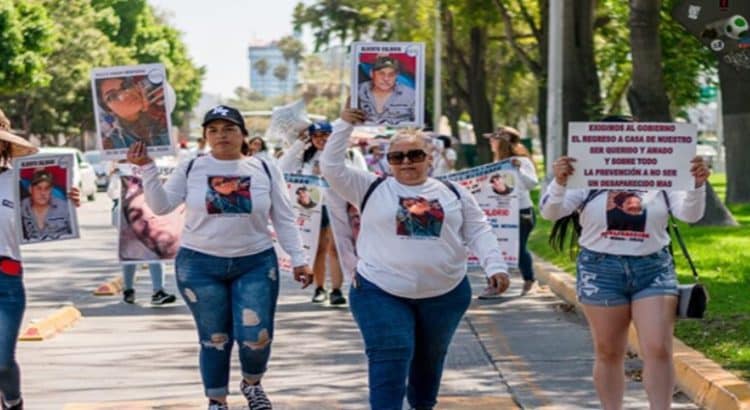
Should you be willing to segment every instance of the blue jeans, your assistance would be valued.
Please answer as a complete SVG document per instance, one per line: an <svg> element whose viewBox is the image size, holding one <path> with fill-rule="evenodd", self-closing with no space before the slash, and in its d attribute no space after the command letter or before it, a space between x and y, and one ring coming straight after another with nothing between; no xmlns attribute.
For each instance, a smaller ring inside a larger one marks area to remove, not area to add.
<svg viewBox="0 0 750 410"><path fill-rule="evenodd" d="M527 244L529 236L535 225L536 217L533 207L530 207L520 210L519 249L519 267L524 281L531 281L535 280L532 257L527 248Z"/></svg>
<svg viewBox="0 0 750 410"><path fill-rule="evenodd" d="M432 408L436 403L446 354L451 340L471 300L471 288L467 277L454 289L441 296L421 299L411 299L390 295L358 274L350 290L350 308L364 340L368 360L369 396L371 410L401 410L405 393L412 408Z"/></svg>
<svg viewBox="0 0 750 410"><path fill-rule="evenodd" d="M228 395L228 388L231 353L235 339L238 344L243 377L253 381L261 379L266 370L274 328L274 318L279 289L277 258L273 248L256 254L243 257L231 258L217 257L181 247L176 258L176 276L179 290L192 313L197 327L200 345L200 369L206 397L220 397Z"/></svg>
<svg viewBox="0 0 750 410"><path fill-rule="evenodd" d="M152 284L152 289L154 293L163 289L164 275L161 263L152 263L148 265ZM136 270L138 264L123 264L122 267L123 280L124 284L124 289L133 289Z"/></svg>
<svg viewBox="0 0 750 410"><path fill-rule="evenodd" d="M13 401L21 398L20 385L20 376L19 367L15 359L16 344L25 308L25 292L21 276L11 276L0 272L0 392L6 401Z"/></svg>

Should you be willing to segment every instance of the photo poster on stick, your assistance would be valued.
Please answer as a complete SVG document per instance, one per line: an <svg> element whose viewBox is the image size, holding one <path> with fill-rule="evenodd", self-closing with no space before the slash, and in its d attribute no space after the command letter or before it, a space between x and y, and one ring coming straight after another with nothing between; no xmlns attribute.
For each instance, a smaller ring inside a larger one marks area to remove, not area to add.
<svg viewBox="0 0 750 410"><path fill-rule="evenodd" d="M175 145L170 136L171 124L169 105L173 103L171 94L172 90L167 84L165 68L162 64L145 64L141 65L100 68L93 69L91 76L94 111L97 129L97 144L102 153L103 158L111 160L124 159L130 146L136 142L143 141L147 145L149 154L153 157L175 155Z"/></svg>
<svg viewBox="0 0 750 410"><path fill-rule="evenodd" d="M643 190L689 190L694 188L694 179L690 173L691 161L696 154L697 130L695 124L679 123L618 123L612 122L596 123L570 122L569 129L568 156L577 159L574 164L575 172L569 177L567 187L572 188L618 190L638 189Z"/></svg>
<svg viewBox="0 0 750 410"><path fill-rule="evenodd" d="M513 165L510 159L484 165L438 177L438 179L453 181L460 184L472 194L485 214L497 238L500 249L506 263L510 267L518 267L519 243L519 225L520 221L518 193L515 188L520 181L517 170ZM480 267L478 258L469 251L468 267Z"/></svg>
<svg viewBox="0 0 750 410"><path fill-rule="evenodd" d="M384 125L394 127L422 127L424 123L425 76L424 61L425 50L424 43L386 42L367 43L355 41L352 45L353 61L352 66L351 107L363 110L367 116L363 125Z"/></svg>
<svg viewBox="0 0 750 410"><path fill-rule="evenodd" d="M171 212L165 215L158 215L152 211L146 202L139 168L122 163L118 168L121 187L119 198L118 249L118 258L121 264L158 263L175 259L181 240L181 235L185 220L185 205L181 204Z"/></svg>
<svg viewBox="0 0 750 410"><path fill-rule="evenodd" d="M312 175L290 174L284 175L296 220L295 224L299 230L303 247L308 256L310 266L314 265L318 247L322 216L322 203L328 188L327 182L321 177ZM285 252L278 242L276 235L272 228L272 233L280 271L286 273L292 273L293 269L291 258L289 254Z"/></svg>
<svg viewBox="0 0 750 410"><path fill-rule="evenodd" d="M17 220L21 229L18 229L20 244L29 244L79 238L79 229L75 205L68 199L68 193L73 185L73 175L75 163L73 154L42 154L18 159L14 162L17 175L16 208Z"/></svg>

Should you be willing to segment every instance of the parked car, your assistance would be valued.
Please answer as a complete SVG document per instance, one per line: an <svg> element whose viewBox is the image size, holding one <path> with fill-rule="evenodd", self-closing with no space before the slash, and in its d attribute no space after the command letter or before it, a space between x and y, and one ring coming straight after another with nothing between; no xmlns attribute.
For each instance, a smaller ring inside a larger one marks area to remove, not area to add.
<svg viewBox="0 0 750 410"><path fill-rule="evenodd" d="M73 179L73 184L79 188L81 192L81 196L90 201L95 200L95 195L97 191L96 176L94 169L91 164L85 160L82 153L79 149L66 147L42 147L37 155L50 154L73 154L74 158Z"/></svg>
<svg viewBox="0 0 750 410"><path fill-rule="evenodd" d="M103 160L100 151L96 150L88 151L83 153L84 159L90 164L91 164L95 172L96 178L96 185L99 190L102 191L106 190L109 180L109 173L111 166L111 161Z"/></svg>

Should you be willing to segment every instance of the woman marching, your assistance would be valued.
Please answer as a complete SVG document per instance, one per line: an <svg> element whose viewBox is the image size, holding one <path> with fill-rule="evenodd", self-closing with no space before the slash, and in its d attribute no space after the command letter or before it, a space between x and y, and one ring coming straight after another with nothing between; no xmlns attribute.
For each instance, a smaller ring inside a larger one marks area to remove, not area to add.
<svg viewBox="0 0 750 410"><path fill-rule="evenodd" d="M211 147L210 153L179 165L163 186L159 180L158 171L142 143L135 144L128 153L128 160L141 167L146 201L154 212L164 215L184 202L187 208L181 246L175 262L178 287L195 320L200 342L200 370L210 410L228 410L226 402L232 345L237 340L243 379L240 388L251 410L272 409L271 404L260 384L267 367L274 333L274 318L279 289L278 266L268 226L269 216L282 247L291 255L295 279L307 287L312 280L283 177L278 168L259 159L244 157L240 149L247 133L243 117L235 108L218 106L205 113L202 133Z"/></svg>
<svg viewBox="0 0 750 410"><path fill-rule="evenodd" d="M417 409L431 409L436 405L445 357L452 337L471 300L471 289L466 273L466 244L479 258L492 286L501 294L510 285L509 276L495 237L482 211L470 193L458 185L428 177L432 159L429 138L420 132L402 131L392 138L387 155L393 177L380 178L368 172L345 166L344 155L353 126L364 121L365 112L347 108L333 127L333 133L321 157L323 174L333 189L347 201L360 207L360 228L357 241L358 262L357 271L350 293L350 308L364 340L368 359L370 407L377 410L401 409L405 394L411 407Z"/></svg>
<svg viewBox="0 0 750 410"><path fill-rule="evenodd" d="M11 168L12 159L34 154L39 150L23 138L10 133L10 122L0 110L0 201L2 205L0 209L0 407L4 410L20 410L24 409L20 386L20 370L15 358L16 344L26 304L23 280L23 269L18 238L18 226L14 209L15 196L14 191L18 186ZM68 197L77 208L80 204L80 194L78 189L74 187L68 192Z"/></svg>
<svg viewBox="0 0 750 410"><path fill-rule="evenodd" d="M341 289L344 277L331 225L333 220L343 220L346 216L338 215L331 215L333 208L337 210L344 209L339 203L343 201L335 193L329 191L322 208L322 216L320 233L317 252L313 268L314 280L316 286L312 302L321 303L328 299L330 305L334 306L347 304ZM328 121L314 123L309 126L306 134L296 141L283 155L279 161L279 166L283 172L310 175L320 175L320 158L327 141L331 134L333 128ZM350 150L342 155L347 165L366 170L366 164L361 154L355 154L355 150ZM329 295L325 288L325 281L326 265L331 274L331 291Z"/></svg>
<svg viewBox="0 0 750 410"><path fill-rule="evenodd" d="M494 162L510 159L518 173L519 181L513 188L518 196L519 204L519 266L524 282L521 295L525 295L532 290L535 280L532 257L527 247L528 238L535 225L536 219L529 191L533 189L538 183L535 167L529 151L520 143L520 133L513 127L499 127L494 133L484 135L489 138ZM489 287L478 297L482 299L490 299L500 297Z"/></svg>
<svg viewBox="0 0 750 410"><path fill-rule="evenodd" d="M554 162L554 178L541 198L540 213L545 219L556 221L550 237L551 244L559 250L566 241L565 233L576 220L580 221L579 252L577 260L577 294L591 329L595 354L593 373L595 387L603 409L622 409L625 383L624 364L629 325L632 321L637 330L644 366L643 379L651 410L670 410L675 378L672 357L672 343L678 290L673 260L668 248L670 237L667 229L670 212L678 219L691 223L700 220L705 210L705 184L710 172L701 157L695 157L692 162L677 166L688 168L695 179L694 189L687 191L615 191L571 189L565 187L574 170L575 158L561 157ZM621 122L625 118L617 117L610 120Z"/></svg>

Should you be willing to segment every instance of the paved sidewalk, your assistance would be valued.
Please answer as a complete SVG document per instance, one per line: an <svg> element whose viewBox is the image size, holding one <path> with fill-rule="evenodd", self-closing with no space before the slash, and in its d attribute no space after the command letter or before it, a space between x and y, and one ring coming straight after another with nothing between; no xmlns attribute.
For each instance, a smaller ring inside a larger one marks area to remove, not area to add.
<svg viewBox="0 0 750 410"><path fill-rule="evenodd" d="M137 305L122 304L120 296L96 297L90 294L99 284L119 275L119 266L114 260L115 235L109 223L108 203L99 198L97 202L84 205L79 214L83 239L23 248L27 265L26 284L30 294L27 319L42 316L61 304L74 303L84 316L74 327L45 342L20 342L19 349L27 408L34 410L60 409L77 410L107 409L130 410L205 409L198 369L198 342L191 316L181 301L169 307L149 307L150 285L146 269L138 270ZM592 349L589 333L582 318L544 288L524 298L515 297L520 291L520 279L515 278L508 297L497 301L474 301L450 348L438 409L599 409L590 374ZM287 276L282 283L271 364L263 385L278 409L367 409L366 362L360 337L348 310L310 304L311 290L302 291ZM642 384L631 379L626 392L628 409L648 408ZM242 408L239 392L239 368L235 362L230 387L236 410ZM682 395L677 395L675 409L695 409ZM476 295L483 285L482 275L473 272L471 276ZM630 359L627 366L630 374L639 375L640 362ZM167 266L167 290L174 291L173 267Z"/></svg>

